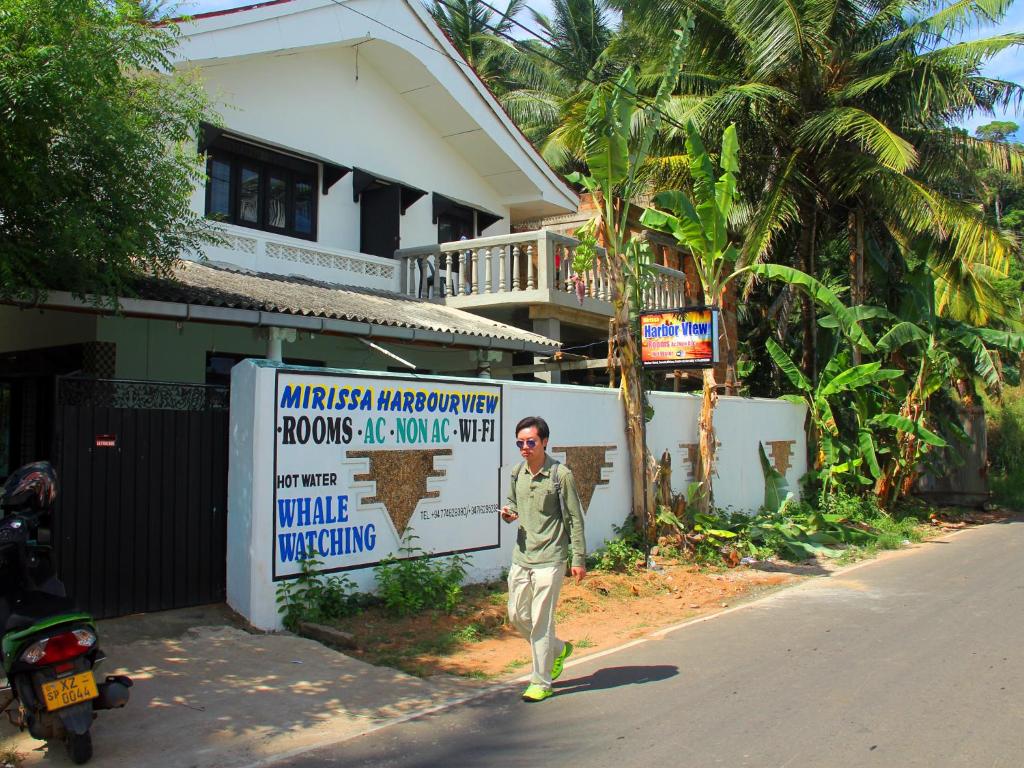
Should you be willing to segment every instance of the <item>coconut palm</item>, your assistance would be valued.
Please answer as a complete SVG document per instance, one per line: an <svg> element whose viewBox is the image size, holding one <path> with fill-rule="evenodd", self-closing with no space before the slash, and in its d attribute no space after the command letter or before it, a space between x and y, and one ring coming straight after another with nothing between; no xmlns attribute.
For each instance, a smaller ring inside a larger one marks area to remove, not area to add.
<svg viewBox="0 0 1024 768"><path fill-rule="evenodd" d="M502 64L510 44L501 36L510 34L514 27L514 20L526 7L526 0L510 0L503 12L496 10L491 4L477 0L434 0L428 8L432 17L464 59L485 82L492 86L503 77Z"/></svg>
<svg viewBox="0 0 1024 768"><path fill-rule="evenodd" d="M958 0L954 2L835 0L636 0L623 5L625 25L655 41L667 38L665 19L675 19L686 29L689 42L679 80L679 92L668 108L677 125L693 120L711 142L731 123L737 124L748 172L740 185L748 213L742 257L746 261L795 258L805 272L820 274L815 258L825 243L839 236L848 240L851 304L863 303L869 294L867 253L883 264L924 237L934 243L929 252L941 310L979 323L1001 308L991 279L1003 271L1014 246L1012 238L986 222L980 206L962 196L962 190L977 188L976 173L988 166L1021 176L1024 152L1004 144L977 139L947 127L954 120L1021 101L1024 91L1019 85L986 77L980 71L992 55L1024 44L1024 34L1012 33L964 43L947 44L967 28L1002 19L1010 3L1006 0ZM805 372L814 372L815 319L809 299L802 305Z"/></svg>

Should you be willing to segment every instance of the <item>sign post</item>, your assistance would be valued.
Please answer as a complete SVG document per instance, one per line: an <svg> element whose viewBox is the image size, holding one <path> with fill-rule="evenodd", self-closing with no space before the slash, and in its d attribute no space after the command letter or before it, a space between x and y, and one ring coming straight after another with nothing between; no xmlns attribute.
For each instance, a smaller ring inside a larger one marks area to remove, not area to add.
<svg viewBox="0 0 1024 768"><path fill-rule="evenodd" d="M719 361L718 338L718 308L703 306L651 311L640 313L641 359L644 368L709 368Z"/></svg>

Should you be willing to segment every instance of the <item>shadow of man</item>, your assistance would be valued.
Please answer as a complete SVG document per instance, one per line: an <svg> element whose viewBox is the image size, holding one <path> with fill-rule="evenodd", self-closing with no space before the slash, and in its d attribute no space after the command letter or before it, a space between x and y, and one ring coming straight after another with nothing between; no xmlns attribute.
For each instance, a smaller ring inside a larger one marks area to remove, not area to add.
<svg viewBox="0 0 1024 768"><path fill-rule="evenodd" d="M630 666L603 668L586 677L557 681L553 686L556 696L582 692L600 690L664 680L677 675L679 671L676 665L654 665L652 666Z"/></svg>

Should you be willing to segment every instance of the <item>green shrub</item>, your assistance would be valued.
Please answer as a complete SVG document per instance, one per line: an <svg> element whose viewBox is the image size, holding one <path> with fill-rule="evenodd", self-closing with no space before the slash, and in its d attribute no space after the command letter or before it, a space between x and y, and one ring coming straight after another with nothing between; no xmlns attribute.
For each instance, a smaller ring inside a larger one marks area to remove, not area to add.
<svg viewBox="0 0 1024 768"><path fill-rule="evenodd" d="M436 558L413 544L417 537L408 533L403 542L401 558L390 556L382 560L374 569L378 587L378 596L387 612L400 617L432 609L451 613L457 605L462 593L462 584L470 558L464 555L457 554L442 558Z"/></svg>
<svg viewBox="0 0 1024 768"><path fill-rule="evenodd" d="M990 406L987 425L988 458L993 471L1000 475L1008 475L1015 470L1019 472L1024 460L1024 387L1004 389L1002 403Z"/></svg>
<svg viewBox="0 0 1024 768"><path fill-rule="evenodd" d="M635 570L638 561L643 562L645 558L642 537L636 529L632 516L621 526L612 526L617 537L606 541L604 546L588 558L590 567L597 570L628 572Z"/></svg>
<svg viewBox="0 0 1024 768"><path fill-rule="evenodd" d="M1024 463L1024 387L1005 388L1002 404L991 404L988 409L988 451L991 486L996 500L1005 505L1017 508L1024 508L1024 472L1020 471Z"/></svg>
<svg viewBox="0 0 1024 768"><path fill-rule="evenodd" d="M356 614L365 606L366 597L356 592L355 585L345 576L332 575L324 577L317 572L322 563L314 551L301 561L301 571L297 577L280 582L276 591L276 599L284 626L291 631L297 631L299 623L303 621L322 623Z"/></svg>

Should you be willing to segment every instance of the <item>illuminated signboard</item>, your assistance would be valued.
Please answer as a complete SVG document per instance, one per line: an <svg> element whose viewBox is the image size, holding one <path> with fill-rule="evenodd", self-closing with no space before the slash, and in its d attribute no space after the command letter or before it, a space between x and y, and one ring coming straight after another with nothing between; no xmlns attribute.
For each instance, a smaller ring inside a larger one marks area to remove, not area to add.
<svg viewBox="0 0 1024 768"><path fill-rule="evenodd" d="M642 362L645 367L709 367L718 360L718 310L707 307L691 307L642 313L640 317L641 351Z"/></svg>

